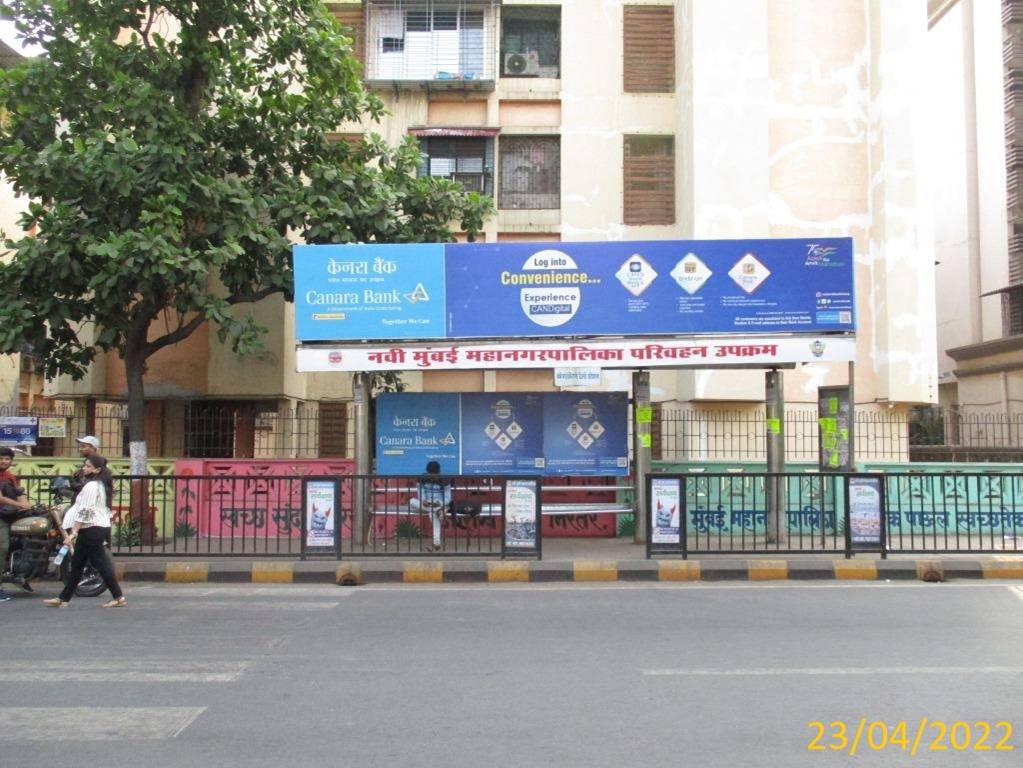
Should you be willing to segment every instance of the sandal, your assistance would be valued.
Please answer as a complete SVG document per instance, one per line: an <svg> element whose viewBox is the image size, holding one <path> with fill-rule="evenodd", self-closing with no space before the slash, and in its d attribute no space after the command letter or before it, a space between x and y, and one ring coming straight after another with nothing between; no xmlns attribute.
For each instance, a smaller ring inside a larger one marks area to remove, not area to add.
<svg viewBox="0 0 1023 768"><path fill-rule="evenodd" d="M53 607L64 608L68 607L69 603L58 598L51 598L42 601L42 604L48 607Z"/></svg>
<svg viewBox="0 0 1023 768"><path fill-rule="evenodd" d="M123 607L127 605L127 601L125 597L122 597L112 600L102 605L103 608L110 608Z"/></svg>

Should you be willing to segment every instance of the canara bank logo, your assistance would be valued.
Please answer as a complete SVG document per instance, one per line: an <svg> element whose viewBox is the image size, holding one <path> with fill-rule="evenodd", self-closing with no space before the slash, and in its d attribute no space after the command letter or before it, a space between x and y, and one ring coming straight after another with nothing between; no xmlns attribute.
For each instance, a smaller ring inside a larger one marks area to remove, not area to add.
<svg viewBox="0 0 1023 768"><path fill-rule="evenodd" d="M500 284L508 286L520 286L520 305L527 318L539 326L549 328L561 326L569 321L577 312L581 303L581 285L593 284L601 282L578 269L578 265L569 255L554 249L546 249L533 254L525 262L520 272L503 271L500 275Z"/></svg>

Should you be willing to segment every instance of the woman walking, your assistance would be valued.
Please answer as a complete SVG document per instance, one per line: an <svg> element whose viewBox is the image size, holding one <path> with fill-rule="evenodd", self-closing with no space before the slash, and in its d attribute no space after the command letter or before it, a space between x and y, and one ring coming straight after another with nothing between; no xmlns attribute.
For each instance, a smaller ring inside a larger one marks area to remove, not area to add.
<svg viewBox="0 0 1023 768"><path fill-rule="evenodd" d="M67 537L67 543L74 546L69 578L59 597L43 601L45 605L52 607L66 607L80 582L86 563L91 564L101 576L112 595L113 599L102 606L106 608L121 607L127 604L114 573L113 565L105 544L111 525L111 514L109 503L113 496L113 483L111 473L103 456L95 454L87 458L82 469L86 482L65 517L66 523L73 523L72 533Z"/></svg>

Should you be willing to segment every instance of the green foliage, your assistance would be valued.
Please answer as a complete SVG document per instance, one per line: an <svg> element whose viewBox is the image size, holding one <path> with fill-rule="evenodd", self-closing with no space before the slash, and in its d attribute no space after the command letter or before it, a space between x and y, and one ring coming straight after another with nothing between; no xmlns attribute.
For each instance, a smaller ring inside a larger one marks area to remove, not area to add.
<svg viewBox="0 0 1023 768"><path fill-rule="evenodd" d="M14 259L0 267L0 352L17 352L29 343L42 358L47 375L83 376L97 349L118 351L129 368L129 388L140 389L146 358L209 321L239 353L259 352L264 331L241 306L277 292L292 298L291 236L314 243L450 241L452 221L476 234L493 210L492 202L447 180L416 177L420 153L412 139L392 148L372 134L356 146L330 140L341 126L383 115L381 100L363 89L351 42L319 0L166 0L160 3L122 0L0 0L0 12L16 19L21 36L44 47L45 54L0 74L0 104L7 116L0 128L0 170L31 203L20 223L30 234L6 240ZM141 423L132 426L133 439L141 439Z"/></svg>
<svg viewBox="0 0 1023 768"><path fill-rule="evenodd" d="M195 537L197 534L197 530L187 522L181 521L175 525L173 534L175 539L186 539Z"/></svg>
<svg viewBox="0 0 1023 768"><path fill-rule="evenodd" d="M617 524L616 533L617 537L632 537L635 533L635 519L634 515L620 515L617 519Z"/></svg>
<svg viewBox="0 0 1023 768"><path fill-rule="evenodd" d="M400 540L402 539L419 540L422 536L422 531L420 527L407 520L399 520L396 529L396 538Z"/></svg>
<svg viewBox="0 0 1023 768"><path fill-rule="evenodd" d="M114 527L111 538L112 544L115 548L131 548L138 547L142 544L141 527L141 521L135 518L129 518L129 519Z"/></svg>

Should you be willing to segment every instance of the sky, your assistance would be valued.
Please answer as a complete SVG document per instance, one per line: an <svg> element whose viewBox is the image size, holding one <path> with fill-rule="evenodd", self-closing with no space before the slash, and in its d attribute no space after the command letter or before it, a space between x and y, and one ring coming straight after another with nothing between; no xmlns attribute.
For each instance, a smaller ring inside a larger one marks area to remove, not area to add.
<svg viewBox="0 0 1023 768"><path fill-rule="evenodd" d="M17 38L13 22L5 19L0 19L0 40L11 46L14 50L19 51L24 55L29 56L35 56L42 52L42 48L38 46L24 46Z"/></svg>

